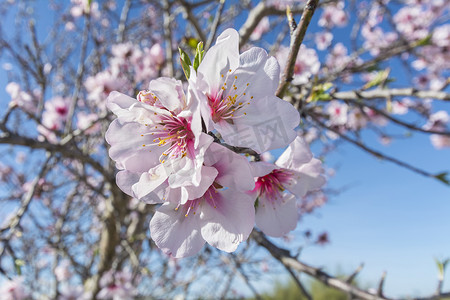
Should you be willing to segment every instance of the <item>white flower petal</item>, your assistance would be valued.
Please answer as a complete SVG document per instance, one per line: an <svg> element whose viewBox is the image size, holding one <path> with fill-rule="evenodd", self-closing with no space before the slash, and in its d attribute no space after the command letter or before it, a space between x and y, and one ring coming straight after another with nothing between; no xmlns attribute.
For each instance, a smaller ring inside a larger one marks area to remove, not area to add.
<svg viewBox="0 0 450 300"><path fill-rule="evenodd" d="M295 197L284 193L282 202L281 199L272 202L260 196L255 216L256 224L265 234L275 237L280 237L295 229L298 221L298 212Z"/></svg>
<svg viewBox="0 0 450 300"><path fill-rule="evenodd" d="M150 227L151 237L159 248L165 253L177 258L185 257L194 255L201 250L205 242L200 233L200 222L199 217L190 215L185 218L185 212L181 209L175 211L176 205L169 203L165 203L157 210L150 223Z"/></svg>
<svg viewBox="0 0 450 300"><path fill-rule="evenodd" d="M216 209L205 202L202 207L202 217L203 225L201 229L201 233L204 239L211 245L223 251L230 252L235 251L239 244L243 241L247 239L253 228L254 222L254 209L252 197L245 194L228 189L219 192L220 201L216 202Z"/></svg>

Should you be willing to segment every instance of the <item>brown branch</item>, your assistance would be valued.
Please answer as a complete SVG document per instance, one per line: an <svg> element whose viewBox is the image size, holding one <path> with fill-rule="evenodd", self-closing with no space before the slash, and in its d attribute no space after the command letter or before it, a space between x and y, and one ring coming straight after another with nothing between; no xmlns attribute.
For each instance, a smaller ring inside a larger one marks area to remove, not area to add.
<svg viewBox="0 0 450 300"><path fill-rule="evenodd" d="M306 274L321 282L327 286L340 290L364 300L388 300L389 298L377 296L352 285L344 280L341 280L334 277L317 268L304 264L294 257L290 255L289 251L278 247L267 239L264 234L256 230L253 230L251 237L260 245L269 251L272 256L285 266Z"/></svg>
<svg viewBox="0 0 450 300"><path fill-rule="evenodd" d="M366 52L365 50L358 52L354 53L351 57L350 61L346 64L340 68L331 72L317 81L321 83L332 81L339 77L343 74L354 73L365 71L369 68L375 66L379 63L383 61L393 57L410 51L416 48L421 46L421 41L409 44L405 44L404 42L399 42L395 43L388 47L380 50L380 55L362 63L356 64L356 62L360 55Z"/></svg>
<svg viewBox="0 0 450 300"><path fill-rule="evenodd" d="M359 99L361 98L368 99L387 98L397 96L405 96L421 98L431 98L439 100L450 101L450 93L442 91L424 90L417 90L413 88L404 88L400 89L376 89L368 91L349 91L335 92L330 95L336 99L347 100Z"/></svg>
<svg viewBox="0 0 450 300"><path fill-rule="evenodd" d="M215 17L210 30L210 33L207 40L204 48L205 52L209 49L210 45L211 46L216 34L218 26L219 26L221 17L223 10L225 2L225 0L220 0L219 5L219 6L217 9Z"/></svg>
<svg viewBox="0 0 450 300"><path fill-rule="evenodd" d="M377 291L377 295L381 297L383 297L383 289L386 276L386 272L383 272L383 273L380 280Z"/></svg>
<svg viewBox="0 0 450 300"><path fill-rule="evenodd" d="M0 144L6 144L24 146L34 149L44 149L52 153L56 152L60 153L65 157L78 160L84 163L88 164L94 169L103 175L106 180L110 182L115 182L114 175L108 172L101 164L91 157L83 153L77 148L73 146L64 145L58 144L53 144L46 141L38 141L32 138L22 136L13 134L8 132L4 134L0 134Z"/></svg>
<svg viewBox="0 0 450 300"><path fill-rule="evenodd" d="M411 165L407 163L390 156L388 156L367 146L360 142L349 137L344 134L340 133L337 129L333 128L327 126L316 117L310 113L311 118L321 127L325 129L329 130L337 134L339 137L348 142L373 155L378 158L386 160L405 168L410 170L423 176L436 179L440 179L437 176L418 168Z"/></svg>
<svg viewBox="0 0 450 300"><path fill-rule="evenodd" d="M446 136L450 136L450 132L446 131L441 131L428 129L428 130L403 121L394 117L388 113L382 110L370 105L364 104L357 100L344 100L347 102L353 103L362 108L366 107L372 110L378 114L382 116L396 124L404 127L408 129L420 132L431 134L437 134Z"/></svg>
<svg viewBox="0 0 450 300"><path fill-rule="evenodd" d="M206 42L207 39L198 21L198 19L193 13L190 7L186 2L182 0L178 0L178 1L183 8L186 14L187 20L192 24L196 31L200 40L204 42Z"/></svg>
<svg viewBox="0 0 450 300"><path fill-rule="evenodd" d="M166 45L165 44L166 54L166 63L168 63L168 77L173 77L175 72L174 71L173 53L172 34L171 23L170 8L170 4L169 0L164 0L163 3L163 20L164 38Z"/></svg>
<svg viewBox="0 0 450 300"><path fill-rule="evenodd" d="M259 23L265 16L274 15L282 16L286 14L286 10L278 8L274 6L267 5L264 0L262 1L250 11L248 16L245 22L241 27L239 31L240 39L239 44L241 48L246 44L250 37L250 36ZM293 14L298 14L303 13L303 8L304 10L305 5L297 5L290 9ZM333 2L331 1L324 1L324 3Z"/></svg>
<svg viewBox="0 0 450 300"><path fill-rule="evenodd" d="M362 270L364 266L364 263L361 263L355 271L349 276L348 277L346 280L347 283L352 283L355 278Z"/></svg>
<svg viewBox="0 0 450 300"><path fill-rule="evenodd" d="M291 42L290 49L288 57L282 77L276 93L277 97L282 98L289 84L293 80L294 68L296 59L302 42L304 38L305 34L315 10L319 1L317 0L308 0L305 7L300 21L297 27L293 32Z"/></svg>
<svg viewBox="0 0 450 300"><path fill-rule="evenodd" d="M126 28L126 24L128 17L129 12L131 5L131 0L126 0L123 6L120 17L120 21L118 26L117 37L117 43L121 43L124 41L124 37Z"/></svg>
<svg viewBox="0 0 450 300"><path fill-rule="evenodd" d="M40 179L44 177L46 173L49 169L49 162L52 157L51 153L47 152L46 159L42 166L41 170L32 182L31 186L27 192L26 192L22 198L20 207L19 208L14 215L10 220L8 225L0 229L0 233L7 231L9 231L7 237L2 239L2 240L6 239L7 241L13 235L17 225L18 227L23 216L26 212L37 188Z"/></svg>
<svg viewBox="0 0 450 300"><path fill-rule="evenodd" d="M68 112L66 125L65 128L65 132L66 134L71 130L73 118L77 105L78 99L82 84L82 81L85 69L85 63L87 51L87 46L89 38L89 34L91 23L90 16L89 14L85 16L85 25L82 38L81 47L80 59L77 71L75 82L75 86Z"/></svg>
<svg viewBox="0 0 450 300"><path fill-rule="evenodd" d="M286 270L288 271L295 282L304 296L308 299L306 300L313 300L311 296L303 285L300 280L291 268L285 265Z"/></svg>

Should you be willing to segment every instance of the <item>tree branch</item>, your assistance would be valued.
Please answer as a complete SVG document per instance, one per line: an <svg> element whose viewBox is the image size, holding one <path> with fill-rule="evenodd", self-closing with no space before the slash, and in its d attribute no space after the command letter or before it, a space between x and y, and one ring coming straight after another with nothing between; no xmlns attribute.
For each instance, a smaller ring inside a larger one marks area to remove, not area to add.
<svg viewBox="0 0 450 300"><path fill-rule="evenodd" d="M281 80L276 93L277 97L282 98L284 94L289 83L293 80L294 68L298 53L308 27L315 10L319 1L317 0L308 0L305 7L300 21L297 27L294 31L292 36L289 54Z"/></svg>
<svg viewBox="0 0 450 300"><path fill-rule="evenodd" d="M344 91L331 93L331 96L334 98L343 100L366 99L391 98L389 97L399 96L423 98L431 98L439 100L450 101L450 93L442 91L424 90L417 90L413 88L403 88L401 89L376 89L368 91Z"/></svg>
<svg viewBox="0 0 450 300"><path fill-rule="evenodd" d="M260 245L268 250L272 256L285 266L293 269L299 272L305 273L321 282L327 286L343 291L364 300L388 300L389 298L377 296L354 286L344 280L338 279L328 274L317 268L308 265L301 262L289 254L289 251L278 247L267 239L264 234L254 229L250 236Z"/></svg>

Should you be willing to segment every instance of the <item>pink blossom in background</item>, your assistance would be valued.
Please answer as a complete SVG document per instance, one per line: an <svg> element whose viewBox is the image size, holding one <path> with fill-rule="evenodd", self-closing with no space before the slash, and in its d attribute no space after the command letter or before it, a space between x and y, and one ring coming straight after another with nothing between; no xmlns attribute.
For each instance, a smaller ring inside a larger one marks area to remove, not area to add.
<svg viewBox="0 0 450 300"><path fill-rule="evenodd" d="M126 92L132 90L130 82L125 78L117 77L107 70L96 74L95 76L90 76L85 80L84 85L88 93L88 100L95 101L93 102L100 106L97 107L101 110L105 110L105 100L111 91L117 91Z"/></svg>
<svg viewBox="0 0 450 300"><path fill-rule="evenodd" d="M302 44L299 51L294 67L294 78L292 82L293 84L298 85L307 83L311 78L318 73L320 67L320 63L316 52L314 49L308 48ZM276 55L277 60L281 62L281 68L284 69L284 65L287 60L289 52L289 47L280 47L280 48Z"/></svg>
<svg viewBox="0 0 450 300"><path fill-rule="evenodd" d="M45 139L52 143L56 143L58 141L58 137L54 132L62 130L64 125L66 121L69 110L70 99L57 96L52 99L45 102L45 107L44 111L42 115L42 125L38 125L37 129L40 134L39 139L43 141L45 137Z"/></svg>
<svg viewBox="0 0 450 300"><path fill-rule="evenodd" d="M54 272L57 280L60 281L65 281L69 279L72 275L72 273L69 269L70 263L70 261L66 260L62 260L55 269Z"/></svg>
<svg viewBox="0 0 450 300"><path fill-rule="evenodd" d="M398 35L394 32L384 32L381 27L370 27L367 23L362 26L361 31L362 36L365 40L363 47L369 51L372 56L378 56L383 48L387 48L394 42L398 39Z"/></svg>
<svg viewBox="0 0 450 300"><path fill-rule="evenodd" d="M337 126L344 125L347 123L348 113L348 105L345 103L340 102L336 100L331 100L327 106L326 111L330 119L326 122L331 126Z"/></svg>
<svg viewBox="0 0 450 300"><path fill-rule="evenodd" d="M318 22L318 25L322 27L331 28L336 27L334 26L342 27L346 25L348 21L348 17L343 9L344 8L344 4L341 0L335 5L329 5L325 6Z"/></svg>
<svg viewBox="0 0 450 300"><path fill-rule="evenodd" d="M320 32L315 35L315 40L316 46L318 50L323 50L327 49L328 46L330 46L333 39L333 34L330 32Z"/></svg>
<svg viewBox="0 0 450 300"><path fill-rule="evenodd" d="M251 41L256 41L260 39L264 33L268 32L270 27L269 18L264 16L253 31L249 38L250 38Z"/></svg>
<svg viewBox="0 0 450 300"><path fill-rule="evenodd" d="M87 300L91 298L89 294L85 293L84 292L83 286L78 285L74 286L70 285L63 285L61 288L59 297L56 299L61 300Z"/></svg>
<svg viewBox="0 0 450 300"><path fill-rule="evenodd" d="M423 127L423 129L428 130L440 131L444 131L446 127L446 124L450 122L450 117L447 111L442 110L437 112L430 115L429 118L427 122Z"/></svg>
<svg viewBox="0 0 450 300"><path fill-rule="evenodd" d="M101 125L97 122L98 120L98 114L92 113L87 113L82 111L77 114L77 128L84 131L85 134L93 134L97 133L101 129Z"/></svg>
<svg viewBox="0 0 450 300"><path fill-rule="evenodd" d="M193 198L184 203L180 203L180 198L179 194L170 195L167 202L158 208L150 223L151 237L163 252L176 258L194 255L201 249L206 242L212 246L227 252L235 251L239 244L248 238L254 226L254 197L248 195L244 192L252 189L255 185L249 165L246 158L235 153L214 142L208 149L205 158L204 174L201 180L206 181L207 190L196 195L192 192Z"/></svg>
<svg viewBox="0 0 450 300"><path fill-rule="evenodd" d="M347 128L351 130L359 130L367 126L368 120L369 120L366 114L359 108L354 108L350 110L348 114L348 118L346 124Z"/></svg>
<svg viewBox="0 0 450 300"><path fill-rule="evenodd" d="M289 146L277 160L274 165L263 162L256 162L252 164L253 174L256 178L257 176L255 189L250 193L256 195L257 199L255 220L258 227L266 234L270 236L279 237L286 234L297 226L298 217L297 204L296 200L305 196L307 192L317 190L325 184L325 178L322 176L323 170L320 160L314 158L308 146L301 137L297 137ZM286 194L285 190L291 192Z"/></svg>
<svg viewBox="0 0 450 300"><path fill-rule="evenodd" d="M194 96L199 100L201 113L208 131L215 129L220 133L226 143L236 146L249 147L260 153L272 149L283 147L295 138L296 134L294 129L299 123L299 113L291 104L275 96L279 81L280 68L275 58L268 56L266 51L262 48L254 47L239 55L239 35L235 29L227 29L218 37L215 45L209 49L198 69L196 76L193 70L189 79ZM283 130L283 134L274 134L273 138L260 139L260 131L270 122L276 122Z"/></svg>
<svg viewBox="0 0 450 300"><path fill-rule="evenodd" d="M71 0L72 5L73 5L70 10L70 14L75 18L78 18L83 15L90 15L95 19L101 18L100 17L99 5L98 2L94 1L85 0Z"/></svg>
<svg viewBox="0 0 450 300"><path fill-rule="evenodd" d="M103 275L100 281L100 290L97 296L98 299L113 300L133 300L137 293L137 289L133 284L133 278L131 273L129 270L113 271L111 270Z"/></svg>
<svg viewBox="0 0 450 300"><path fill-rule="evenodd" d="M362 60L358 58L357 59L353 59L348 55L348 51L346 47L341 43L336 43L329 54L326 57L325 64L329 72L339 72L342 80L346 83L351 82L352 76L348 73L341 71L344 69L354 64L358 63Z"/></svg>
<svg viewBox="0 0 450 300"><path fill-rule="evenodd" d="M387 125L388 121L384 116L369 108L365 107L364 110L364 112L368 117L370 121L378 126L382 127Z"/></svg>
<svg viewBox="0 0 450 300"><path fill-rule="evenodd" d="M423 39L428 35L429 31L429 27L433 21L435 16L430 10L425 10L422 6L418 5L417 6L403 7L395 14L393 19L396 24L397 30L402 34L405 39L412 40Z"/></svg>
<svg viewBox="0 0 450 300"><path fill-rule="evenodd" d="M0 287L0 295L2 300L23 300L28 299L29 295L28 291L26 289L26 284L25 286L23 277L16 277L10 280L3 281Z"/></svg>
<svg viewBox="0 0 450 300"><path fill-rule="evenodd" d="M391 113L394 114L399 115L403 115L408 113L408 105L401 101L393 101L392 104L392 108Z"/></svg>
<svg viewBox="0 0 450 300"><path fill-rule="evenodd" d="M6 87L6 92L10 95L11 99L9 106L17 106L21 108L25 111L33 114L37 112L38 103L37 99L39 99L41 95L36 91L33 96L22 90L19 85L15 82L9 82Z"/></svg>
<svg viewBox="0 0 450 300"><path fill-rule="evenodd" d="M440 135L436 134L432 134L430 137L431 142L433 146L437 149L439 149L450 148L450 137L448 136Z"/></svg>

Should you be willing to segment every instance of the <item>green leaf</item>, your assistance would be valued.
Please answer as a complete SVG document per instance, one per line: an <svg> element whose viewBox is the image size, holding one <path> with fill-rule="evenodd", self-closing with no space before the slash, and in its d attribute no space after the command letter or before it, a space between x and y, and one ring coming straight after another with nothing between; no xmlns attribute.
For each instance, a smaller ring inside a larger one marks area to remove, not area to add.
<svg viewBox="0 0 450 300"><path fill-rule="evenodd" d="M14 265L17 273L20 277L21 274L22 276L21 267L25 265L25 261L20 259L15 259L14 261Z"/></svg>
<svg viewBox="0 0 450 300"><path fill-rule="evenodd" d="M440 281L444 279L444 275L446 267L450 260L450 259L446 259L442 261L441 261L436 258L434 258L436 264L438 268Z"/></svg>
<svg viewBox="0 0 450 300"><path fill-rule="evenodd" d="M328 101L332 99L331 95L327 92L329 89L333 87L333 84L329 82L326 83L317 85L313 89L310 96L307 100L307 102L326 101Z"/></svg>
<svg viewBox="0 0 450 300"><path fill-rule="evenodd" d="M439 180L445 184L450 186L450 182L448 178L447 179L448 173L449 172L442 172L444 173L440 173L436 175L434 175L435 178Z"/></svg>
<svg viewBox="0 0 450 300"><path fill-rule="evenodd" d="M188 37L186 40L187 45L193 50L195 50L196 49L198 44L200 41L197 39L193 37Z"/></svg>
<svg viewBox="0 0 450 300"><path fill-rule="evenodd" d="M418 41L417 41L415 45L417 46L421 46L430 45L431 43L432 34L429 34L428 36Z"/></svg>
<svg viewBox="0 0 450 300"><path fill-rule="evenodd" d="M199 42L197 45L195 56L193 64L194 69L196 72L199 66L202 61L204 54L203 46L203 42Z"/></svg>
<svg viewBox="0 0 450 300"><path fill-rule="evenodd" d="M387 68L387 69L380 71L377 72L374 79L364 85L362 89L364 90L369 89L375 86L377 86L383 83L385 83L388 78L390 72L390 68Z"/></svg>
<svg viewBox="0 0 450 300"><path fill-rule="evenodd" d="M180 57L180 62L185 75L188 80L190 76L190 70L191 62L189 57L187 53L185 52L180 48L177 49L179 49Z"/></svg>

